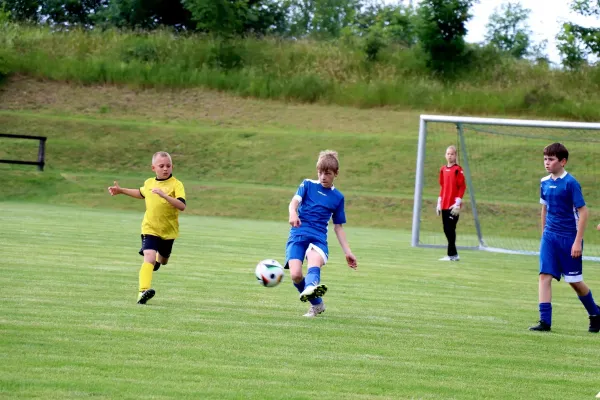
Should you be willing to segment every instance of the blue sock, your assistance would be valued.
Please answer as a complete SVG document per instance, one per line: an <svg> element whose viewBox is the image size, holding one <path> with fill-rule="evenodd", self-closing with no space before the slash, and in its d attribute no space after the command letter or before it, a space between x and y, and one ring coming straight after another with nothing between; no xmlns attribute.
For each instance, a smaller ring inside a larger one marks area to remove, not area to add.
<svg viewBox="0 0 600 400"><path fill-rule="evenodd" d="M322 298L314 298L316 299L309 300L310 304L314 306L317 305L321 304L323 302Z"/></svg>
<svg viewBox="0 0 600 400"><path fill-rule="evenodd" d="M303 280L299 283L293 283L294 285L297 289L300 294L304 289L305 287L305 280L303 277ZM308 301L312 304L310 305L317 305L322 303L323 302L321 298L317 298L315 299L310 300Z"/></svg>
<svg viewBox="0 0 600 400"><path fill-rule="evenodd" d="M590 290L587 295L583 296L578 296L582 304L583 304L587 311L589 315L600 315L600 311L593 298L591 290Z"/></svg>
<svg viewBox="0 0 600 400"><path fill-rule="evenodd" d="M305 282L310 285L317 286L320 282L320 278L321 268L317 267L309 267L307 271L307 275L305 277ZM311 305L318 305L322 303L324 301L320 298L310 299L309 301Z"/></svg>
<svg viewBox="0 0 600 400"><path fill-rule="evenodd" d="M307 286L309 285L316 286L320 283L320 278L321 268L317 267L309 267L307 271L307 273L305 277L305 281Z"/></svg>
<svg viewBox="0 0 600 400"><path fill-rule="evenodd" d="M305 287L305 280L304 277L300 283L297 283L293 282L294 285L297 289L299 293L303 293L301 292L304 291Z"/></svg>
<svg viewBox="0 0 600 400"><path fill-rule="evenodd" d="M552 307L551 303L539 303L540 321L541 321L549 325L551 325L552 319Z"/></svg>

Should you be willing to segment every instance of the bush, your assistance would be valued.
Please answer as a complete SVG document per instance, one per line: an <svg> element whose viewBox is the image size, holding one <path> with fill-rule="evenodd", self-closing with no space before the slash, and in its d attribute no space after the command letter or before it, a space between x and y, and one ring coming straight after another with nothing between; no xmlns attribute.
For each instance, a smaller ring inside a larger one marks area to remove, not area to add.
<svg viewBox="0 0 600 400"><path fill-rule="evenodd" d="M386 45L382 34L380 30L374 29L367 35L365 42L365 49L366 57L368 61L376 61L380 52Z"/></svg>
<svg viewBox="0 0 600 400"><path fill-rule="evenodd" d="M0 51L0 83L2 83L9 74L10 72L9 65L8 61L2 51Z"/></svg>
<svg viewBox="0 0 600 400"><path fill-rule="evenodd" d="M218 40L215 44L215 46L211 48L208 62L210 66L224 70L241 69L244 65L244 59L240 50L233 42L226 40Z"/></svg>
<svg viewBox="0 0 600 400"><path fill-rule="evenodd" d="M144 62L155 62L159 61L159 54L158 50L155 45L146 38L136 38L136 39L126 44L121 53L121 59L126 62L130 62L134 60Z"/></svg>

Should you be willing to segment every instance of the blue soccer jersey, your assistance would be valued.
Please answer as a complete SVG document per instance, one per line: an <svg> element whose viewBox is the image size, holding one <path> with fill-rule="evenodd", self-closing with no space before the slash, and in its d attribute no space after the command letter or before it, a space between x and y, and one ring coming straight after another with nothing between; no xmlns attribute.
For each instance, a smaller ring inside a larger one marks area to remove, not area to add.
<svg viewBox="0 0 600 400"><path fill-rule="evenodd" d="M544 230L555 234L572 236L576 235L579 216L577 209L585 206L585 203L579 182L571 175L565 172L554 181L550 175L541 179L540 192L540 203L546 206L547 209L546 222Z"/></svg>
<svg viewBox="0 0 600 400"><path fill-rule="evenodd" d="M315 238L326 242L328 225L330 219L332 219L334 224L342 224L346 223L346 219L344 207L344 197L342 193L334 187L328 188L323 187L319 182L315 180L305 179L300 185L294 197L300 202L298 213L301 223L300 227L291 227L290 236L294 236L301 235Z"/></svg>

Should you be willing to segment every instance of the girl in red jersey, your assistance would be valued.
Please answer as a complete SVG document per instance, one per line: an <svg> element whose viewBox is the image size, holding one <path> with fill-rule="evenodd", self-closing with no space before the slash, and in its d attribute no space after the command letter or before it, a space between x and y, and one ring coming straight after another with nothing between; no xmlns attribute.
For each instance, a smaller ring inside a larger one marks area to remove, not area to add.
<svg viewBox="0 0 600 400"><path fill-rule="evenodd" d="M441 167L439 174L440 193L438 199L436 210L438 216L442 215L444 233L448 241L447 256L440 259L442 261L458 261L459 257L456 247L456 226L458 222L462 202L462 198L466 189L464 176L462 168L456 163L457 155L457 151L455 146L449 146L446 151L445 155L447 164Z"/></svg>

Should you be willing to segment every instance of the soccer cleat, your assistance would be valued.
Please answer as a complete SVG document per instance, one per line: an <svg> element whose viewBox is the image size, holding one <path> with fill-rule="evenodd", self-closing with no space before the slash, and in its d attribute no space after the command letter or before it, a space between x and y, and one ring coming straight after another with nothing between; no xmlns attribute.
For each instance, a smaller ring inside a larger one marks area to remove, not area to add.
<svg viewBox="0 0 600 400"><path fill-rule="evenodd" d="M543 321L539 321L538 325L533 326L529 327L529 330L532 331L551 331L551 326L545 322Z"/></svg>
<svg viewBox="0 0 600 400"><path fill-rule="evenodd" d="M592 316L589 316L590 322L588 331L592 333L596 333L600 332L600 315L596 315Z"/></svg>
<svg viewBox="0 0 600 400"><path fill-rule="evenodd" d="M326 308L324 303L319 303L321 304L311 306L307 313L302 316L306 317L311 318L316 316L324 312Z"/></svg>
<svg viewBox="0 0 600 400"><path fill-rule="evenodd" d="M161 265L158 261L156 262L155 262L154 266L153 271L156 271L160 269Z"/></svg>
<svg viewBox="0 0 600 400"><path fill-rule="evenodd" d="M137 304L146 304L148 300L149 300L154 297L155 293L155 290L153 289L148 289L140 293L138 299Z"/></svg>
<svg viewBox="0 0 600 400"><path fill-rule="evenodd" d="M322 284L314 286L313 285L307 286L304 290L300 295L300 299L302 302L306 302L313 299L321 297L326 293L328 289L326 285Z"/></svg>
<svg viewBox="0 0 600 400"><path fill-rule="evenodd" d="M439 261L459 261L460 259L461 258L457 255L455 256L446 256L442 258L439 259Z"/></svg>

